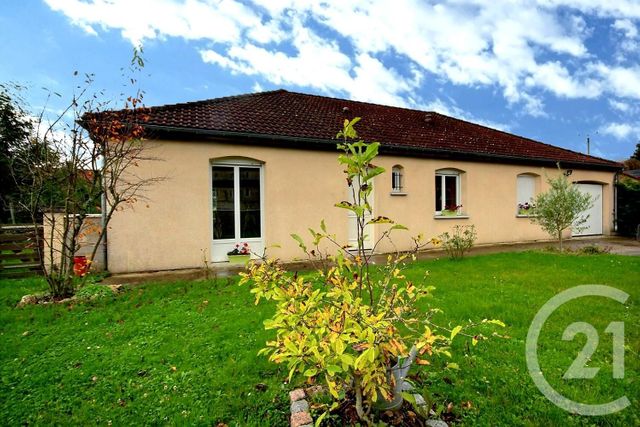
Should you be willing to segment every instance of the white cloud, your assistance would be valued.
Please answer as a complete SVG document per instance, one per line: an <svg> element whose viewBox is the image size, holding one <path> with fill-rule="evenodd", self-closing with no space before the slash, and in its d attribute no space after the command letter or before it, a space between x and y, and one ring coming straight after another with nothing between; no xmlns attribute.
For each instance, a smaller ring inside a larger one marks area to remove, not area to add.
<svg viewBox="0 0 640 427"><path fill-rule="evenodd" d="M638 27L629 19L616 19L611 27L620 34L615 41L615 52L614 57L618 63L623 63L627 61L637 62L638 54L640 54L640 43Z"/></svg>
<svg viewBox="0 0 640 427"><path fill-rule="evenodd" d="M256 81L252 87L252 91L255 92L263 92L264 90L264 89L260 83Z"/></svg>
<svg viewBox="0 0 640 427"><path fill-rule="evenodd" d="M627 19L618 19L614 21L612 27L615 29L623 32L627 38L636 38L638 35L638 29L631 20Z"/></svg>
<svg viewBox="0 0 640 427"><path fill-rule="evenodd" d="M97 34L96 28L120 30L123 37L137 46L145 40L162 39L168 37L179 37L189 40L214 40L222 42L236 42L240 40L242 31L248 28L260 28L262 24L257 13L240 2L232 0L219 0L214 3L197 0L188 0L181 2L170 0L93 0L89 2L80 0L44 0L52 9L64 13L73 23L91 34Z"/></svg>
<svg viewBox="0 0 640 427"><path fill-rule="evenodd" d="M550 62L539 65L536 69L536 73L524 80L527 86L544 88L560 96L571 98L596 98L600 96L602 92L601 84L598 80L591 78L586 78L581 81L579 81L572 76L567 69L558 62Z"/></svg>
<svg viewBox="0 0 640 427"><path fill-rule="evenodd" d="M600 17L627 17L633 19L640 19L640 4L635 0L536 0L539 6L551 8L566 7L580 10L584 13L593 13Z"/></svg>
<svg viewBox="0 0 640 427"><path fill-rule="evenodd" d="M632 106L628 103L612 99L609 99L608 102L611 108L620 112L625 113L632 111Z"/></svg>
<svg viewBox="0 0 640 427"><path fill-rule="evenodd" d="M636 99L640 99L640 65L628 67L618 66L608 66L602 63L588 65L593 69L597 71L603 80L604 84L608 87L608 91L616 96Z"/></svg>
<svg viewBox="0 0 640 427"><path fill-rule="evenodd" d="M612 136L617 139L623 140L632 137L636 137L640 136L640 126L628 124L629 123L610 123L610 124L603 126L598 131L603 134Z"/></svg>
<svg viewBox="0 0 640 427"><path fill-rule="evenodd" d="M612 27L627 36L625 52L633 52L638 31L634 21L640 19L640 3L636 0L513 0L509 2L477 0L450 0L431 3L420 0L398 0L391 2L364 0L319 2L311 0L155 0L45 0L52 9L62 12L77 26L94 35L108 29L120 31L123 37L135 44L149 40L177 37L202 42L197 47L203 60L236 73L263 79L275 85L291 85L315 89L330 94L345 94L355 99L405 106L420 106L428 96L420 93L421 82L429 79L474 88L498 89L511 106L533 116L545 116L543 94L566 98L597 98L606 95L640 100L640 65L636 62L621 64L629 58L620 57L618 63L607 63L590 52L586 42L593 32L585 16L612 20Z"/></svg>
<svg viewBox="0 0 640 427"><path fill-rule="evenodd" d="M434 100L428 103L416 106L416 108L427 111L434 111L444 115L458 118L464 120L482 125L490 128L497 129L508 132L513 128L509 124L485 120L474 115L470 114L457 106L454 101L450 99L446 101L441 98L435 98Z"/></svg>
<svg viewBox="0 0 640 427"><path fill-rule="evenodd" d="M238 71L236 66L234 62L226 57L221 55L213 50L210 49L206 50L200 51L201 59L205 62L218 65L224 68L229 68L234 71Z"/></svg>

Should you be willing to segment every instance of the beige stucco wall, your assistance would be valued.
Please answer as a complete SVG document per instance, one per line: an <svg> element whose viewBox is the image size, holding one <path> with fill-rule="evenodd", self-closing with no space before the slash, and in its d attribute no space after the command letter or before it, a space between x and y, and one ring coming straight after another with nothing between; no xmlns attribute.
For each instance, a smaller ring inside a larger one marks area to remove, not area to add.
<svg viewBox="0 0 640 427"><path fill-rule="evenodd" d="M265 224L263 235L267 246L277 244L282 247L269 249L269 254L289 261L301 255L296 243L289 237L292 232L308 237L307 227L318 228L322 218L339 240L346 242L348 230L347 212L332 205L346 198L345 181L337 161L337 152L298 150L207 142L147 141L155 157L163 160L141 164L136 173L145 177L163 177L167 179L147 189L144 195L147 199L115 215L109 227L108 246L109 270L113 272L140 271L204 267L203 257L210 260L211 242L211 198L210 165L212 159L227 157L246 157L264 162L264 210ZM478 230L478 244L548 239L547 235L525 218L516 218L516 178L519 173L540 174L540 190L545 192L544 174L558 172L535 167L387 156L382 156L376 162L388 170L376 180L374 214L388 216L410 228L410 234L424 233L428 237L435 236L449 229L455 224L474 224ZM434 219L434 171L443 168L455 168L464 171L462 182L462 206L469 219ZM571 180L603 183L603 232L609 234L612 226L612 185L615 174L606 172L573 170ZM391 169L397 163L404 167L406 196L390 196ZM408 234L398 232L395 241L401 249L410 243ZM391 247L382 245L379 249L386 251Z"/></svg>
<svg viewBox="0 0 640 427"><path fill-rule="evenodd" d="M43 251L44 266L48 271L51 267L53 260L54 266L60 263L64 237L64 214L56 213L46 213L43 218L43 236L44 240ZM91 214L86 216L77 239L77 252L73 255L80 256L85 256L89 258L100 236L102 217L100 214ZM91 264L91 271L102 271L104 268L104 257L103 242L101 242L96 252L96 254Z"/></svg>

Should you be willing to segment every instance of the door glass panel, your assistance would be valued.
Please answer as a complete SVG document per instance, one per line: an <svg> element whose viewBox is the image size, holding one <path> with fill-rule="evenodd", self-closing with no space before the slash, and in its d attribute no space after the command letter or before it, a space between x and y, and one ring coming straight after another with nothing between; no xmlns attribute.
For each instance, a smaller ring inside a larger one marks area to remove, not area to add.
<svg viewBox="0 0 640 427"><path fill-rule="evenodd" d="M449 208L450 209L454 209L457 205L457 176L445 176L445 209Z"/></svg>
<svg viewBox="0 0 640 427"><path fill-rule="evenodd" d="M239 167L240 179L240 224L241 238L253 238L261 236L261 229L260 194L260 170L257 168L249 168Z"/></svg>
<svg viewBox="0 0 640 427"><path fill-rule="evenodd" d="M442 181L443 177L439 175L435 175L435 185L436 207L436 211L439 211L438 212L443 210L442 203Z"/></svg>
<svg viewBox="0 0 640 427"><path fill-rule="evenodd" d="M212 200L213 222L213 239L231 239L235 237L234 191L234 167L212 166Z"/></svg>

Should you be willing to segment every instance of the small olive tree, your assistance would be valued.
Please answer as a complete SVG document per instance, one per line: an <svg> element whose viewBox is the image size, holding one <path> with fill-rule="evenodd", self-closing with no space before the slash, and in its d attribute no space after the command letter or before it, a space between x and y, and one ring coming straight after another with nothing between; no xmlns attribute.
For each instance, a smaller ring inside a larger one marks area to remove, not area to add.
<svg viewBox="0 0 640 427"><path fill-rule="evenodd" d="M385 171L375 164L379 143L367 144L358 138L354 126L358 119L345 120L344 129L337 135L343 142L337 146L343 151L338 160L344 168L346 182L352 194L352 201L336 202L336 207L352 212L357 217L357 243L355 247L344 245L328 230L323 220L319 230L310 229L311 242L297 235L292 235L311 263L317 267L315 273L296 275L288 273L276 260L263 258L261 262L251 263L246 273L242 273L242 284L251 283L257 304L261 299L272 300L277 305L274 315L264 322L265 328L276 331L274 339L260 353L267 353L271 362L287 364L290 378L298 373L311 382L323 382L334 400L330 410L352 403L361 421L371 425L375 418L374 409L398 409L402 403L405 378L412 364L428 365L431 358L450 356L449 345L456 335L468 336L474 345L483 337L480 333L470 334L464 331L481 324L504 325L496 319L445 327L434 323L433 316L441 310L417 303L429 296L434 288L423 281L414 282L406 277L402 271L407 261L415 260L415 252L430 244L439 244L437 239L425 241L420 237L414 238L414 249L389 255L385 263L374 265L371 258L380 242L391 239L393 233L403 231L405 227L384 216L368 219L373 214L370 202L374 178ZM371 251L365 249L366 231L371 224L378 224L381 232ZM335 247L335 254L324 247Z"/></svg>
<svg viewBox="0 0 640 427"><path fill-rule="evenodd" d="M584 212L593 206L593 201L591 196L580 192L577 187L568 180L564 173L560 173L556 178L547 177L547 181L551 188L547 192L539 194L535 199L535 216L531 217L532 222L538 224L541 228L552 236L558 238L560 251L563 251L563 232L570 227L572 227L577 230L582 230L589 216Z"/></svg>

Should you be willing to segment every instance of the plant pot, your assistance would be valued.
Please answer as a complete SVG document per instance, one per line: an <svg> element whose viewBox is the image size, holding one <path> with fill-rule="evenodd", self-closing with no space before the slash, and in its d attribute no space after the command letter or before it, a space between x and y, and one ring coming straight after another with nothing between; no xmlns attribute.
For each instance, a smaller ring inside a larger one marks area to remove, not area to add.
<svg viewBox="0 0 640 427"><path fill-rule="evenodd" d="M73 267L74 274L79 277L85 276L88 272L89 268L89 264L88 260L86 256L74 256L73 259L74 262Z"/></svg>
<svg viewBox="0 0 640 427"><path fill-rule="evenodd" d="M532 209L519 209L518 211L518 215L523 216L531 216L532 214Z"/></svg>
<svg viewBox="0 0 640 427"><path fill-rule="evenodd" d="M458 214L458 212L456 211L447 210L443 210L441 213L442 216L457 216Z"/></svg>
<svg viewBox="0 0 640 427"><path fill-rule="evenodd" d="M246 254L248 255L228 255L228 260L230 264L236 264L243 265L247 264L250 258L250 255Z"/></svg>
<svg viewBox="0 0 640 427"><path fill-rule="evenodd" d="M402 392L411 391L413 388L410 383L406 382L405 379L417 355L417 349L414 345L410 351L409 356L403 359L399 358L396 364L392 367L388 369L387 374L391 384L391 376L394 379L393 384L395 384L392 389L392 401L386 401L382 395L378 395L377 401L375 405L378 410L397 410L402 406L403 400Z"/></svg>

